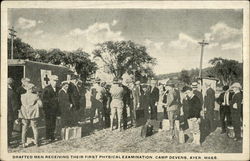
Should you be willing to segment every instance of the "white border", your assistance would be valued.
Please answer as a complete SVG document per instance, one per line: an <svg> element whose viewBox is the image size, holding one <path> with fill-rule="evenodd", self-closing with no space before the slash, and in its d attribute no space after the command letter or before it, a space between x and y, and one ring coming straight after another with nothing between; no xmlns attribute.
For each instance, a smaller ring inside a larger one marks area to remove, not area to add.
<svg viewBox="0 0 250 161"><path fill-rule="evenodd" d="M1 67L1 136L1 160L11 160L10 156L7 152L7 140L6 142L7 134L7 124L7 113L6 115L7 100L7 41L8 32L7 25L7 8L39 8L76 9L85 9L89 8L98 9L109 9L113 8L120 9L130 8L151 9L243 9L244 16L243 25L243 51L244 73L244 126L243 149L243 153L228 153L224 154L218 153L202 153L204 154L196 153L157 153L157 155L190 156L192 155L197 156L216 156L220 160L249 160L249 92L249 2L243 1L199 1L157 1L155 2L149 1L85 1L81 2L77 1L33 1L35 2L27 1L23 1L19 2L15 1L3 1L1 8ZM156 153L144 153L144 155L156 155ZM127 153L114 153L117 155L123 155ZM41 155L41 153L32 153L32 155ZM58 154L56 154L57 155L62 155L66 153ZM106 153L97 153L100 154L108 154ZM138 153L134 155L139 155Z"/></svg>

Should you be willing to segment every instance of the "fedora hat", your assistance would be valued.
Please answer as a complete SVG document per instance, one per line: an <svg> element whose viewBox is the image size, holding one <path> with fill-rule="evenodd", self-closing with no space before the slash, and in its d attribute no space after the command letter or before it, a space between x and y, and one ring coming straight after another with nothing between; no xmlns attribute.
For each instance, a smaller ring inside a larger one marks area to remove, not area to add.
<svg viewBox="0 0 250 161"><path fill-rule="evenodd" d="M236 82L237 83L233 83L231 87L232 88L237 88L241 89L242 87L240 83Z"/></svg>
<svg viewBox="0 0 250 161"><path fill-rule="evenodd" d="M196 82L192 82L191 87L194 88L198 88L198 83Z"/></svg>

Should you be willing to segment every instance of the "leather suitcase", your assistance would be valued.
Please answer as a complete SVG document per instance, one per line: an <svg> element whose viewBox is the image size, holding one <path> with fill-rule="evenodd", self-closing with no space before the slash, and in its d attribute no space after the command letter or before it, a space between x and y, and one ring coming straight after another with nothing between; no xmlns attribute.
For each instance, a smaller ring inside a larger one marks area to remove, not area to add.
<svg viewBox="0 0 250 161"><path fill-rule="evenodd" d="M162 130L168 131L169 129L170 131L170 124L168 119L163 119L162 124Z"/></svg>
<svg viewBox="0 0 250 161"><path fill-rule="evenodd" d="M178 142L181 144L185 143L185 136L183 130L178 130L180 131L175 130L175 132L177 136Z"/></svg>
<svg viewBox="0 0 250 161"><path fill-rule="evenodd" d="M152 126L153 126L153 131L157 132L159 130L160 126L160 121L156 120L148 120L147 123L148 124Z"/></svg>
<svg viewBox="0 0 250 161"><path fill-rule="evenodd" d="M141 137L145 138L152 135L153 133L153 126L148 124L147 124L143 126L142 125L141 133Z"/></svg>

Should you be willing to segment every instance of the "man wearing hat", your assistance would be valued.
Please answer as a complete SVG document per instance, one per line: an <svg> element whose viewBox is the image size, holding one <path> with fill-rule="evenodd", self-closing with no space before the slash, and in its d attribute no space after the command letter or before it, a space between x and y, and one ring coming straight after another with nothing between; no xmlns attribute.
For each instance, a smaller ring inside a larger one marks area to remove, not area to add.
<svg viewBox="0 0 250 161"><path fill-rule="evenodd" d="M113 128L113 124L114 118L117 112L118 126L118 130L121 131L121 123L123 108L124 107L123 102L124 90L122 86L120 84L118 79L114 77L113 84L111 87L110 91L112 99L111 104L111 126L110 128L112 132Z"/></svg>
<svg viewBox="0 0 250 161"><path fill-rule="evenodd" d="M222 129L221 135L222 134L226 132L226 126L230 126L232 125L232 121L230 109L230 102L232 99L233 93L229 92L229 86L227 85L225 86L223 86L223 91L219 96L216 101L217 101L217 102L220 106L220 118ZM226 121L225 123L225 119L226 117Z"/></svg>
<svg viewBox="0 0 250 161"><path fill-rule="evenodd" d="M75 117L72 112L71 110L72 106L72 104L70 103L68 91L69 86L69 82L67 81L63 81L61 84L61 88L58 93L59 105L61 116L61 121L62 127L73 126L74 126L73 118Z"/></svg>
<svg viewBox="0 0 250 161"><path fill-rule="evenodd" d="M104 117L103 100L105 92L105 91L104 87L101 87L101 80L100 78L96 78L95 81L95 83L91 89L91 114L90 119L92 126L93 124L93 122L96 111L97 110L99 122L99 125L102 129L103 127L103 123L104 123L103 119Z"/></svg>
<svg viewBox="0 0 250 161"><path fill-rule="evenodd" d="M142 93L141 84L140 86L140 81L136 81L134 86L132 88L133 104L133 111L134 115L132 116L134 116L134 120L132 124L136 127L137 125L136 111L140 108L140 97Z"/></svg>
<svg viewBox="0 0 250 161"><path fill-rule="evenodd" d="M123 81L121 77L119 80L119 81L121 88L122 86L124 90L123 99L123 115L122 113L123 120L123 129L126 129L127 127L127 107L130 107L131 105L131 91L128 86L129 82L129 80Z"/></svg>
<svg viewBox="0 0 250 161"><path fill-rule="evenodd" d="M209 131L212 132L214 131L216 127L215 128L214 121L214 116L215 100L215 92L211 87L211 83L205 83L206 88L207 88L204 99L204 106L206 113L206 117L208 118L209 122Z"/></svg>
<svg viewBox="0 0 250 161"><path fill-rule="evenodd" d="M198 83L197 82L193 82L191 85L191 89L192 87L193 92L200 100L201 104L203 104L203 98L202 91L201 93L198 89Z"/></svg>
<svg viewBox="0 0 250 161"><path fill-rule="evenodd" d="M13 85L14 81L12 78L8 78L7 82L8 88L8 98L7 105L8 109L7 113L8 127L8 145L10 145L10 140L12 136L13 127L15 119L17 118L17 112L18 108L16 95L13 89Z"/></svg>
<svg viewBox="0 0 250 161"><path fill-rule="evenodd" d="M202 108L201 102L200 101L198 97L193 92L192 88L185 86L182 91L183 91L186 96L186 97L190 98L187 100L187 104L189 108L188 111L187 116L189 128L191 132L193 135L193 143L200 145L200 138L201 134L199 125L200 123L200 112Z"/></svg>
<svg viewBox="0 0 250 161"><path fill-rule="evenodd" d="M38 126L38 120L40 116L39 108L42 108L42 103L40 98L37 94L33 93L33 90L35 86L31 83L27 83L25 87L26 89L26 93L21 95L21 101L22 105L20 110L19 113L19 117L22 121L22 145L24 148L26 147L27 133L29 126L31 126L33 131L34 139L36 147L37 146L39 146L39 140L38 142L39 137Z"/></svg>
<svg viewBox="0 0 250 161"><path fill-rule="evenodd" d="M159 99L159 89L157 87L157 81L155 80L151 80L151 85L149 89L149 103L151 114L151 119L157 119L157 107Z"/></svg>
<svg viewBox="0 0 250 161"><path fill-rule="evenodd" d="M58 98L58 93L59 89L57 85L58 80L58 76L54 75L51 75L50 80L51 78L50 84L51 85L49 85L43 89L42 98L43 103L45 116L46 132L46 139L50 142L52 142L55 138L54 134L56 126L56 120L57 118L60 119L60 114Z"/></svg>
<svg viewBox="0 0 250 161"><path fill-rule="evenodd" d="M77 75L72 75L71 80L69 84L68 92L69 96L70 103L72 104L72 108L71 109L74 114L73 113L74 117L74 124L76 125L78 122L80 118L79 117L80 101L81 96L80 94L80 90L78 86L79 78L79 76Z"/></svg>
<svg viewBox="0 0 250 161"><path fill-rule="evenodd" d="M78 76L76 75L72 75L71 80L69 84L68 93L69 93L70 101L73 106L72 108L75 110L78 110L80 107L80 95L77 83L78 83Z"/></svg>
<svg viewBox="0 0 250 161"><path fill-rule="evenodd" d="M169 80L166 85L166 90L168 91L166 104L163 105L167 108L168 120L169 118L171 132L172 138L175 136L174 129L174 124L175 118L179 109L180 103L180 96L176 89L174 88L175 86L173 81L171 80Z"/></svg>
<svg viewBox="0 0 250 161"><path fill-rule="evenodd" d="M232 98L232 102L231 100L230 105L232 120L232 124L234 128L235 136L234 140L236 141L240 141L241 139L241 123L240 119L241 115L241 105L243 97L242 92L241 94L241 89L242 87L240 83L236 82L237 83L232 83L234 84L230 87L233 89L234 93L233 97Z"/></svg>

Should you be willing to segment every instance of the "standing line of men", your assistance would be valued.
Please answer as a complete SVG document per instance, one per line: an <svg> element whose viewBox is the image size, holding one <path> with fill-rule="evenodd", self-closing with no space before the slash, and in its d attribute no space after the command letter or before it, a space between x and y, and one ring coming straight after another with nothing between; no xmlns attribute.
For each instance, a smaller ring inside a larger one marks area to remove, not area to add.
<svg viewBox="0 0 250 161"><path fill-rule="evenodd" d="M157 86L157 81L152 80L150 85L141 85L140 81L127 80L123 83L122 79L114 78L113 83L111 86L96 77L94 85L90 89L91 96L90 97L91 104L90 113L90 122L93 126L96 112L98 116L98 124L100 128L109 127L113 131L114 119L117 118L118 124L117 128L121 131L121 128L126 129L129 121L127 111L129 111L131 125L135 127L139 126L141 117L143 117L144 123L149 119L157 120L161 121L162 117L158 114L166 111L170 124L170 131L173 139L176 135L174 130L175 120L180 118L180 115L184 115L192 132L196 143L200 140L202 121L205 117L208 121L209 133L214 131L216 127L214 117L215 101L220 105L220 119L222 127L222 134L226 132L226 127L233 125L235 134L235 140L240 140L242 115L242 101L243 97L241 92L242 86L238 83L234 83L231 87L227 86L223 87L224 92L216 99L215 98L215 91L211 88L211 84L205 84L206 88L204 98L198 88L198 82L192 83L191 87L186 86L181 90L185 97L181 100L180 92L173 81L168 81L160 90ZM63 81L59 87L57 75L51 75L50 85L44 88L41 95L34 95L34 104L37 102L38 98L42 100L42 105L39 103L38 107L42 106L45 116L46 138L47 142L51 142L55 139L56 124L57 120L62 120L62 127L72 126L76 126L80 119L79 114L82 109L84 113L86 103L85 90L78 76L73 75L70 81ZM10 142L11 135L13 128L13 124L19 113L30 103L25 98L27 91L28 95L32 95L34 87L28 78L23 78L21 87L14 91L12 87L13 85L13 79L9 77L8 82L8 142ZM23 117L23 126L31 123L35 131L37 124L36 119L40 117L39 111L35 111L37 115L34 115L34 119L29 117ZM27 127L22 128L24 135L23 143L26 137ZM37 145L38 143L37 138L38 134L35 136ZM161 108L164 110L158 110Z"/></svg>

